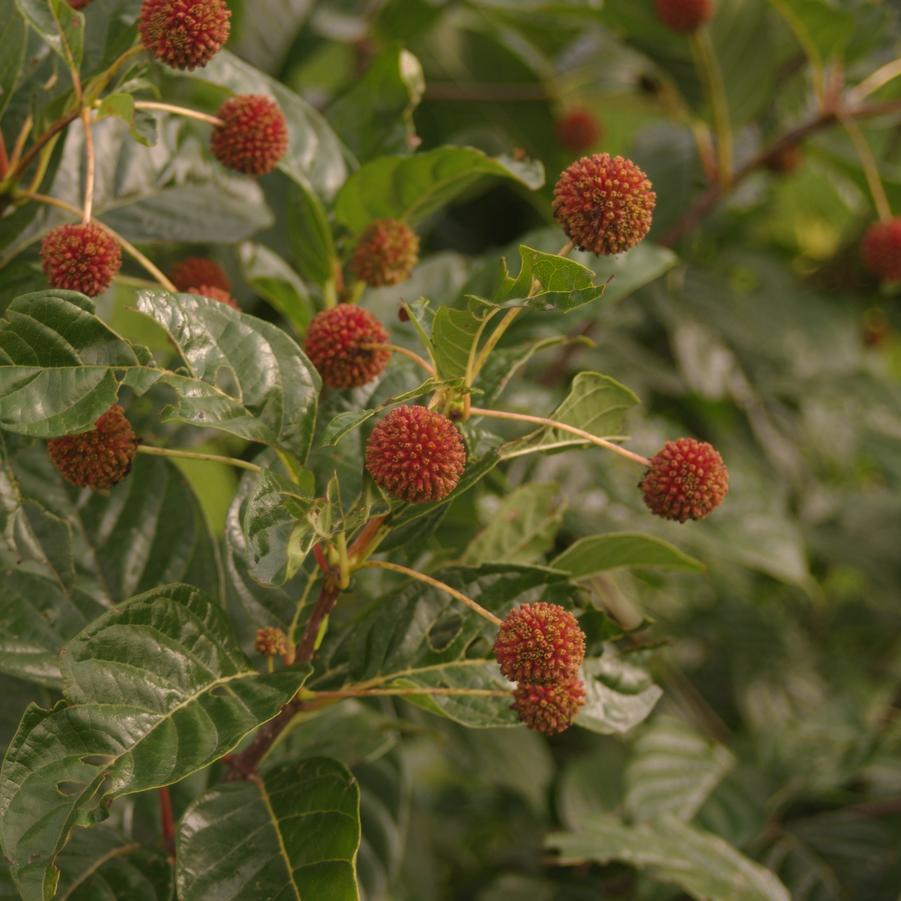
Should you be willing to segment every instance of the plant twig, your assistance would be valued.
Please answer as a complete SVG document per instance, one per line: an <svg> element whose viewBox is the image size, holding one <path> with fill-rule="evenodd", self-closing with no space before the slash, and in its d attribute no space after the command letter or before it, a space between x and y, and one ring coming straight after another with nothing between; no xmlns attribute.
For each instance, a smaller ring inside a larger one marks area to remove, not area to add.
<svg viewBox="0 0 901 901"><path fill-rule="evenodd" d="M192 119L216 126L221 126L225 124L221 118L188 108L172 104L153 101L135 101L134 106L135 110L142 110L168 112L173 114Z"/></svg>
<svg viewBox="0 0 901 901"><path fill-rule="evenodd" d="M81 120L83 125L86 166L85 184L82 222L86 224L91 221L92 215L95 179L95 154L90 110L84 107L81 112Z"/></svg>
<svg viewBox="0 0 901 901"><path fill-rule="evenodd" d="M431 364L422 357L413 351L405 347L389 343L368 343L359 345L362 349L376 351L381 350L385 350L402 355L413 361L418 365L432 377L435 377L435 371Z"/></svg>
<svg viewBox="0 0 901 901"><path fill-rule="evenodd" d="M691 44L698 72L705 88L712 111L716 141L717 181L724 189L728 189L732 166L732 135L727 96L719 63L707 30L702 28L691 36Z"/></svg>
<svg viewBox="0 0 901 901"><path fill-rule="evenodd" d="M175 848L174 831L174 821L172 804L170 791L168 786L162 786L158 791L160 807L161 827L162 838L165 847L168 853L173 853Z"/></svg>
<svg viewBox="0 0 901 901"><path fill-rule="evenodd" d="M857 122L840 110L838 117L854 148L862 169L879 219L883 222L889 221L892 217L891 207L884 187L880 178L878 164Z"/></svg>
<svg viewBox="0 0 901 901"><path fill-rule="evenodd" d="M418 571L399 564L392 563L385 561L368 561L357 566L357 568L377 568L396 572L425 583L442 591L463 603L480 616L497 626L502 625L502 620L466 595L443 582Z"/></svg>
<svg viewBox="0 0 901 901"><path fill-rule="evenodd" d="M137 448L137 452L145 455L186 459L219 463L245 469L257 473L262 473L262 468L254 463L237 458L227 456L169 448L163 448L140 444Z"/></svg>
<svg viewBox="0 0 901 901"><path fill-rule="evenodd" d="M471 407L472 416L483 416L514 421L520 421L544 426L568 432L600 447L646 467L650 465L649 459L612 442L594 435L582 429L552 419L525 414Z"/></svg>
<svg viewBox="0 0 901 901"><path fill-rule="evenodd" d="M452 696L501 697L508 697L513 693L509 690L497 689L481 689L447 688L421 686L413 688L390 688L382 689L374 688L344 689L332 691L319 691L315 692L315 698L325 700L374 696L404 696L427 695Z"/></svg>

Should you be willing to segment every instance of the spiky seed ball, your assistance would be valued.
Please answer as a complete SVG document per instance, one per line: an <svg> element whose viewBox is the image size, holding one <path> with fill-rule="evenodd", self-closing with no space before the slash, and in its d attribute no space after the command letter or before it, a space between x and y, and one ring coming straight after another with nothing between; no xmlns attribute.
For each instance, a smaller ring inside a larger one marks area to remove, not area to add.
<svg viewBox="0 0 901 901"><path fill-rule="evenodd" d="M225 0L144 0L140 11L139 28L143 45L153 57L175 69L189 70L206 65L228 40L231 14Z"/></svg>
<svg viewBox="0 0 901 901"><path fill-rule="evenodd" d="M96 421L94 429L86 432L55 438L48 441L48 453L53 464L66 480L79 487L89 487L96 490L110 488L128 475L137 452L138 440L121 406L114 405Z"/></svg>
<svg viewBox="0 0 901 901"><path fill-rule="evenodd" d="M787 174L797 169L802 160L802 152L799 144L791 144L770 155L765 159L765 165L768 170L776 174Z"/></svg>
<svg viewBox="0 0 901 901"><path fill-rule="evenodd" d="M214 285L202 285L189 288L186 293L198 295L216 300L236 310L240 310L240 307L236 300L226 291Z"/></svg>
<svg viewBox="0 0 901 901"><path fill-rule="evenodd" d="M585 655L585 637L575 617L561 606L546 601L518 606L509 612L499 628L494 647L494 653L504 677L516 682L545 683L563 681L577 675Z"/></svg>
<svg viewBox="0 0 901 901"><path fill-rule="evenodd" d="M514 702L512 706L523 723L530 729L549 735L557 734L568 729L585 702L586 697L584 685L577 677L565 681L547 684L520 683L514 691Z"/></svg>
<svg viewBox="0 0 901 901"><path fill-rule="evenodd" d="M596 117L588 110L581 108L576 108L571 110L557 120L555 127L555 132L558 143L565 149L574 153L583 153L595 146L602 136L602 129Z"/></svg>
<svg viewBox="0 0 901 901"><path fill-rule="evenodd" d="M288 643L287 636L281 628L273 627L266 627L258 630L256 635L255 646L258 652L268 657L283 656L288 653Z"/></svg>
<svg viewBox="0 0 901 901"><path fill-rule="evenodd" d="M266 95L238 95L227 100L220 108L217 115L224 123L214 128L211 139L211 151L223 165L244 174L260 176L272 171L284 155L288 146L288 132L286 120L279 106Z"/></svg>
<svg viewBox="0 0 901 901"><path fill-rule="evenodd" d="M656 196L645 173L630 160L603 153L580 158L561 173L554 190L553 210L556 221L579 249L605 255L621 253L640 242L650 230Z"/></svg>
<svg viewBox="0 0 901 901"><path fill-rule="evenodd" d="M384 369L390 358L390 351L381 349L368 349L362 345L383 344L388 341L389 335L374 315L361 307L349 304L340 304L335 307L320 312L311 320L305 340L304 349L326 385L336 388L349 388L362 386L376 378Z"/></svg>
<svg viewBox="0 0 901 901"><path fill-rule="evenodd" d="M51 285L56 288L78 291L91 297L101 294L108 288L121 266L121 252L118 242L95 223L62 225L51 230L43 240L41 250L44 271Z"/></svg>
<svg viewBox="0 0 901 901"><path fill-rule="evenodd" d="M721 456L711 444L690 438L683 438L666 443L652 459L640 484L646 505L653 513L666 519L682 522L704 518L723 502L728 490L728 472Z"/></svg>
<svg viewBox="0 0 901 901"><path fill-rule="evenodd" d="M211 259L198 257L189 257L176 264L170 272L170 278L178 291L187 291L191 286L204 285L213 286L225 291L230 291L231 285L229 278L220 265Z"/></svg>
<svg viewBox="0 0 901 901"><path fill-rule="evenodd" d="M351 260L350 269L353 275L371 287L380 287L394 285L404 281L409 277L418 260L419 238L404 222L392 219L383 219L372 222L361 235Z"/></svg>
<svg viewBox="0 0 901 901"><path fill-rule="evenodd" d="M713 7L712 0L656 0L655 7L658 19L670 30L681 33L691 33L696 31L713 16Z"/></svg>
<svg viewBox="0 0 901 901"><path fill-rule="evenodd" d="M896 217L888 221L875 223L866 230L861 243L861 254L864 262L870 271L881 279L892 282L901 281L901 218Z"/></svg>
<svg viewBox="0 0 901 901"><path fill-rule="evenodd" d="M410 503L423 503L439 501L452 492L458 483L466 464L466 451L460 433L448 417L422 406L407 405L394 408L373 429L366 446L366 468L380 487L391 496Z"/></svg>

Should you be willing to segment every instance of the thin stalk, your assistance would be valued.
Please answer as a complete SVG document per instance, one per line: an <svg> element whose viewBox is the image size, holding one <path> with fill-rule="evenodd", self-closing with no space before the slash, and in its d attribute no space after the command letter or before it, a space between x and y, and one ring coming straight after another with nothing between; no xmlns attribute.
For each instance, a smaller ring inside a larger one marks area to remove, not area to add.
<svg viewBox="0 0 901 901"><path fill-rule="evenodd" d="M338 587L342 590L346 590L350 583L350 570L346 537L344 530L337 534L335 543L338 555L339 577Z"/></svg>
<svg viewBox="0 0 901 901"><path fill-rule="evenodd" d="M82 222L87 225L91 220L92 216L95 180L95 154L90 110L84 107L81 112L81 120L83 125L86 163L86 170Z"/></svg>
<svg viewBox="0 0 901 901"><path fill-rule="evenodd" d="M10 159L10 168L15 169L18 165L24 150L25 144L33 126L33 118L29 115L24 121L15 141Z"/></svg>
<svg viewBox="0 0 901 901"><path fill-rule="evenodd" d="M367 343L359 346L365 350L384 350L404 356L416 363L432 377L435 377L435 371L431 364L422 357L413 351L405 347L389 343Z"/></svg>
<svg viewBox="0 0 901 901"><path fill-rule="evenodd" d="M463 593L440 581L418 571L399 564L392 563L385 561L369 561L358 565L357 568L374 568L383 569L399 573L423 582L444 592L463 603L472 610L496 626L502 625L502 620Z"/></svg>
<svg viewBox="0 0 901 901"><path fill-rule="evenodd" d="M98 220L94 220L95 224L104 230L118 242L122 248L140 264L167 290L173 293L177 290L172 282L141 252L121 235L111 228ZM78 217L82 217L82 210L66 202L51 196L29 191L18 192L17 196L64 210Z"/></svg>
<svg viewBox="0 0 901 901"><path fill-rule="evenodd" d="M153 101L136 101L134 104L135 109L167 112L184 117L194 119L215 126L221 126L225 124L223 120L218 117L187 108L172 104Z"/></svg>
<svg viewBox="0 0 901 901"><path fill-rule="evenodd" d="M9 159L5 139L1 130L0 132L0 180L6 177L6 175L9 169Z"/></svg>
<svg viewBox="0 0 901 901"><path fill-rule="evenodd" d="M262 473L262 467L247 461L227 456L169 448L163 448L140 444L137 448L137 452L145 455L178 458L219 463L245 469L257 473Z"/></svg>
<svg viewBox="0 0 901 901"><path fill-rule="evenodd" d="M733 143L728 104L724 83L720 66L706 29L702 29L691 36L691 44L699 76L705 88L711 108L716 139L717 173L717 180L724 187L728 186L731 175L733 150Z"/></svg>
<svg viewBox="0 0 901 901"><path fill-rule="evenodd" d="M897 77L901 76L901 59L895 59L876 70L852 89L850 93L856 99L861 99L875 92Z"/></svg>
<svg viewBox="0 0 901 901"><path fill-rule="evenodd" d="M369 689L365 688L315 692L315 700L337 699L374 696L404 696L427 695L454 696L503 697L508 697L513 693L509 690L495 689L477 689L426 687L415 687L417 688L379 689Z"/></svg>
<svg viewBox="0 0 901 901"><path fill-rule="evenodd" d="M161 827L162 839L167 851L171 854L174 850L175 845L174 834L174 821L170 790L167 785L158 789L160 808Z"/></svg>
<svg viewBox="0 0 901 901"><path fill-rule="evenodd" d="M308 578L307 583L301 596L296 605L288 633L288 639L291 644L294 645L293 652L296 656L296 643L295 636L301 612L305 607L311 591L318 578L318 572L315 568ZM294 660L294 656L291 657L291 664Z"/></svg>
<svg viewBox="0 0 901 901"><path fill-rule="evenodd" d="M387 531L382 531L387 515L379 515L371 518L359 531L350 545L348 552L349 559L352 567L372 553Z"/></svg>
<svg viewBox="0 0 901 901"><path fill-rule="evenodd" d="M552 419L525 414L471 407L472 416L483 416L514 421L520 421L558 429L570 433L602 448L613 452L631 461L646 467L652 462L647 458L605 439L595 436L584 430Z"/></svg>
<svg viewBox="0 0 901 901"><path fill-rule="evenodd" d="M853 145L864 174L879 220L885 222L892 218L891 207L884 187L880 178L878 164L857 122L846 114L840 111L837 116Z"/></svg>

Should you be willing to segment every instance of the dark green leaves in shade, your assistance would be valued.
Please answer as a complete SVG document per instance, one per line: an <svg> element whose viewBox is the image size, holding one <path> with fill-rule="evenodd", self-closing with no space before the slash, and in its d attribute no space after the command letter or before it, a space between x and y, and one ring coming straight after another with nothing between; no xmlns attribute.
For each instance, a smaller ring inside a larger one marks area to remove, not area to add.
<svg viewBox="0 0 901 901"><path fill-rule="evenodd" d="M66 699L47 711L32 704L26 711L0 771L0 839L24 901L43 901L53 896L59 876L55 861L76 826L90 826L104 819L109 801L117 797L173 783L223 757L257 726L274 716L302 685L306 669L260 675L238 648L222 609L194 589L176 585L157 589L130 600L94 621L66 646L60 658Z"/></svg>
<svg viewBox="0 0 901 901"><path fill-rule="evenodd" d="M412 225L428 216L483 178L489 176L511 179L532 190L540 188L545 177L541 163L530 161L518 161L505 157L493 158L472 147L443 147L411 156L386 156L366 164L348 178L336 197L335 210L337 219L356 233L362 231L371 221L382 218L404 219Z"/></svg>
<svg viewBox="0 0 901 901"><path fill-rule="evenodd" d="M181 901L237 901L241 899L307 899L320 901L355 901L359 898L355 870L356 857L360 842L360 796L356 780L343 764L327 758L313 758L268 769L251 781L219 785L195 801L183 815L177 838L177 886Z"/></svg>

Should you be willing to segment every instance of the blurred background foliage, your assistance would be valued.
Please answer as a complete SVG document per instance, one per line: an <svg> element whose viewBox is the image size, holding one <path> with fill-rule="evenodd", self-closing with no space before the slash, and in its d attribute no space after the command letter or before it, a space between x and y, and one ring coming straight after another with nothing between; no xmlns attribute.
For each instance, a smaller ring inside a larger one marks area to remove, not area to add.
<svg viewBox="0 0 901 901"><path fill-rule="evenodd" d="M641 397L647 415L632 417L634 450L648 454L683 433L713 442L728 462L732 486L728 502L708 521L684 526L648 519L628 465L588 449L519 460L456 501L417 559L421 567L477 556L498 520L524 525L514 543L506 530L491 559L542 564L581 537L609 530L654 532L705 562L705 572L607 571L584 583L598 603L632 632L623 653L647 667L665 692L650 720L624 737L574 729L550 741L522 730L466 730L401 702L347 702L292 733L290 751L333 755L352 766L364 789L360 878L370 901L575 901L598 898L670 899L691 888L692 867L719 867L726 886L735 861L680 839L685 822L714 834L776 872L796 900L897 899L901 882L901 342L898 292L874 281L858 263L857 241L875 215L853 146L840 128L822 129L803 141L799 166L786 174L759 170L674 247L678 257L657 246L706 186L691 125L710 116L687 41L662 29L646 0L235 0L231 52L294 90L320 111L358 160L457 143L542 160L549 176L540 193L509 181L470 193L422 222L423 262L403 287L368 293L367 304L405 342L409 331L396 317L399 299L462 305L463 295L495 279L499 254L515 264L518 242L554 251L561 242L548 203L557 173L575 158L556 140L556 122L571 109L588 109L602 125L596 149L629 155L647 171L659 196L654 229L600 303L569 314L522 317L507 339L586 337L535 355L504 397L509 409L551 410L580 369L612 373ZM709 33L722 66L739 163L812 115L819 69L855 84L900 53L901 19L889 0L719 0ZM299 331L315 307L315 289L260 246L264 243L297 260L285 176L276 173L256 184L211 172L195 148L194 125L177 124L155 151L162 172L179 156L170 197L156 190L160 174L132 170L122 158L108 178L138 202L106 218L148 242L168 239L160 258L204 251L195 238L207 227L219 230L208 251L237 278L236 296L261 316L290 296ZM896 211L901 211L901 135L896 114L861 123ZM233 473L184 465L214 530L221 534L235 484ZM622 858L643 863L639 869L584 852L576 839L615 828ZM147 328L113 295L105 313L132 338ZM192 175L216 182L209 194L184 202ZM32 288L26 253L3 274ZM325 186L343 162L323 154L315 169ZM575 255L602 274L617 274L618 263ZM177 810L197 793L194 783L174 789ZM900 78L869 99L901 98ZM195 82L172 90L196 98L205 90ZM18 720L18 708L0 721L5 737Z"/></svg>

